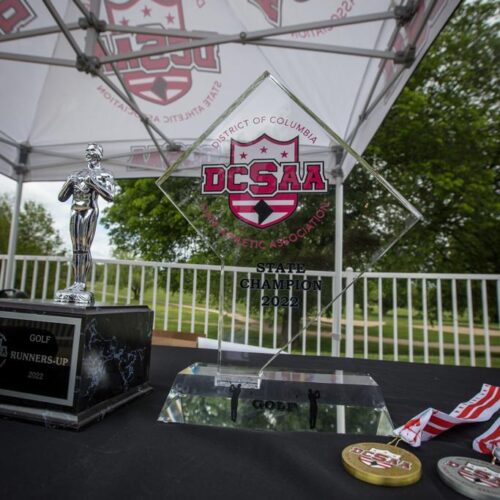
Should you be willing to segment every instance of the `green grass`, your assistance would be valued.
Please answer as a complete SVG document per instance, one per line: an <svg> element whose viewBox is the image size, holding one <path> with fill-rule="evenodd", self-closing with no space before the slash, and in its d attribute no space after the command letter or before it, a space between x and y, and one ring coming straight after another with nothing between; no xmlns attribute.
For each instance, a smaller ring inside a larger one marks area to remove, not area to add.
<svg viewBox="0 0 500 500"><path fill-rule="evenodd" d="M186 291L183 296L181 323L179 328L179 296L177 292L171 293L168 303L168 319L165 326L165 289L157 289L156 303L155 329L173 331L205 333L205 295L197 297L194 315L192 309L192 294ZM408 311L401 308L397 311L398 336L397 361L410 361L409 346L403 344L409 339L408 322ZM248 336L250 345L261 345L265 347L273 347L272 314L264 322L264 326L261 344L260 342L258 322L250 322ZM393 332L394 320L392 312L383 315L382 339L386 341L383 345L382 359L387 360L395 360L393 341ZM423 345L424 339L423 320L414 314L413 321L413 362L425 362ZM433 323L437 330L428 329L428 363L440 363L438 344L439 336L436 322ZM368 328L368 359L379 359L379 324ZM443 364L455 365L454 333L444 331L443 340L446 345L443 354ZM459 334L459 365L470 366L469 334ZM217 338L217 305L212 297L210 307L207 325L207 337ZM475 366L487 366L484 350L484 334L474 336L476 349ZM318 346L316 328L316 323L308 329L305 350L307 354L316 355ZM354 330L355 339L354 344L355 357L364 357L364 327L355 325ZM330 324L322 324L323 335L320 340L320 354L330 356L332 349L331 340L327 333L331 330ZM235 342L244 342L245 322L235 318ZM144 291L144 303L151 306L153 301L152 286ZM491 350L491 366L500 368L500 354ZM230 334L231 318L225 317L225 340L231 340ZM302 338L293 343L292 352L301 353L303 349ZM109 304L114 301L114 287L108 287L105 299ZM236 313L245 318L245 303L236 302ZM500 347L500 336L490 335L490 347ZM369 321L378 321L378 312L376 307L372 307L368 316ZM126 302L127 292L124 286L119 290L118 303ZM443 327L453 327L452 319L449 314L444 314ZM96 299L100 301L102 296L100 283L96 283ZM467 318L460 316L458 326L468 328ZM362 312L358 307L355 311L355 320L363 320ZM498 324L490 324L490 330L498 330ZM482 329L482 323L475 323L473 327ZM136 305L139 301L132 298L131 303ZM280 344L280 333L278 327L278 348ZM258 319L258 312L251 313ZM344 341L340 350L345 351Z"/></svg>

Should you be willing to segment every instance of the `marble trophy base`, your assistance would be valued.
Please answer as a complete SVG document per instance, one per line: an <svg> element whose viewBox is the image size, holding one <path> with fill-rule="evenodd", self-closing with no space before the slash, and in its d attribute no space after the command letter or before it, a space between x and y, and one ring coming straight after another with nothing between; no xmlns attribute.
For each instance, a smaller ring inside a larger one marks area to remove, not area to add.
<svg viewBox="0 0 500 500"><path fill-rule="evenodd" d="M168 423L178 423L277 431L309 431L387 436L392 435L393 425L380 388L370 375L350 373L339 370L328 373L322 373L281 369L266 369L258 384L250 383L249 370L241 367L225 367L226 373L222 378L217 365L195 363L178 373L159 416L158 421ZM231 378L233 382L229 386L223 382ZM241 371L241 383L236 382Z"/></svg>
<svg viewBox="0 0 500 500"><path fill-rule="evenodd" d="M43 423L47 425L77 429L103 417L120 406L152 390L148 382L153 319L153 314L147 306L120 306L61 304L52 302L21 299L0 299L0 415Z"/></svg>

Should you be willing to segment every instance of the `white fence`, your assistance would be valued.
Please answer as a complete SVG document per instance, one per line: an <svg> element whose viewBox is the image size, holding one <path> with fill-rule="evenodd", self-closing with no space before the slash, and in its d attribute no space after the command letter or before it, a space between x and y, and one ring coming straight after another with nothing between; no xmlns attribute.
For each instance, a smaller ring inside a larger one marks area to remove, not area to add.
<svg viewBox="0 0 500 500"><path fill-rule="evenodd" d="M341 353L348 356L415 362L478 366L500 366L500 275L397 273L370 272L360 276L348 269L343 275L344 286L356 280L343 296ZM211 337L216 337L217 306L219 267L208 265L96 259L93 264L90 286L98 301L123 304L138 303L149 305L155 312L155 329L199 333ZM25 291L31 299L52 299L54 291L71 284L71 266L66 257L16 256L15 287ZM244 342L251 343L250 314L260 315L254 342L263 347L281 346L275 315L269 335L263 335L263 311L250 313L249 300L237 286L238 280L256 272L252 268L226 267L226 289L231 295L227 308L230 318L231 338L238 325L245 330ZM299 342L288 348L288 352L307 354L330 354L334 351L332 337L320 335L319 317L316 334L306 336ZM307 271L308 275L320 278L325 285L322 290L333 290L334 272ZM304 292L304 300L321 302L321 290ZM1 255L0 284L4 282L7 256Z"/></svg>

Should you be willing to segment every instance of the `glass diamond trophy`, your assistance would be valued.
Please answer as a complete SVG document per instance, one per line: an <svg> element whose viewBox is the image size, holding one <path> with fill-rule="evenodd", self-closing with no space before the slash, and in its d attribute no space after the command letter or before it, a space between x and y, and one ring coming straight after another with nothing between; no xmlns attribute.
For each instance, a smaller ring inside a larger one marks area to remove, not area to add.
<svg viewBox="0 0 500 500"><path fill-rule="evenodd" d="M159 417L159 421L277 430L309 430L387 435L392 432L392 423L380 388L370 375L333 370L283 368L290 354L339 354L341 345L341 297L352 281L342 280L341 266L356 268L355 280L384 254L420 217L419 212L327 125L316 116L267 71L158 179L158 185L192 227L195 244L184 252L187 261L194 254L221 269L211 281L212 303L217 304L218 322L212 335L218 346L218 364L195 363L178 374Z"/></svg>

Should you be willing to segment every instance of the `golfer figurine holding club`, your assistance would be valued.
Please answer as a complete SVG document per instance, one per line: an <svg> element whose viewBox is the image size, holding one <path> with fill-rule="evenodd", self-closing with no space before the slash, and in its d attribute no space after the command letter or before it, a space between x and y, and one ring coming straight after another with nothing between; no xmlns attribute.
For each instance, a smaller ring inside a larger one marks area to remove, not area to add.
<svg viewBox="0 0 500 500"><path fill-rule="evenodd" d="M113 176L102 168L100 163L103 157L103 147L98 144L92 143L87 146L85 157L87 161L87 168L69 176L62 187L58 197L59 201L64 202L73 196L70 223L70 231L73 248L73 259L72 264L75 282L69 288L55 292L55 302L85 304L93 304L94 300L93 293L86 290L86 278L92 263L90 248L95 234L99 212L98 205L98 199L99 195L109 202L113 201L115 186Z"/></svg>

